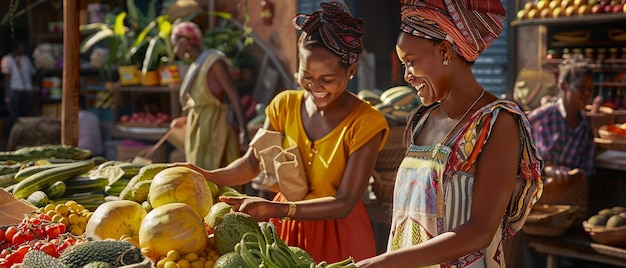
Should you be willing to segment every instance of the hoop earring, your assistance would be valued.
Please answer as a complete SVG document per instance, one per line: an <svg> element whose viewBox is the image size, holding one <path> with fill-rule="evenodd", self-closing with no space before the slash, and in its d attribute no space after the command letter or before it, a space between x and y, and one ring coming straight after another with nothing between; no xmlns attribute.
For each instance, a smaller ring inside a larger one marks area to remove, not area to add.
<svg viewBox="0 0 626 268"><path fill-rule="evenodd" d="M448 59L444 59L443 63L441 63L445 66L449 66L449 64L450 64Z"/></svg>

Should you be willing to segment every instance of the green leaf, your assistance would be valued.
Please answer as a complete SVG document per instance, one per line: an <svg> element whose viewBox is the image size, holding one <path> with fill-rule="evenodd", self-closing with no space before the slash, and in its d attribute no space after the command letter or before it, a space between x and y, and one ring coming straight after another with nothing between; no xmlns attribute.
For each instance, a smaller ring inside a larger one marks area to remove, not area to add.
<svg viewBox="0 0 626 268"><path fill-rule="evenodd" d="M93 47L96 44L101 41L105 39L114 37L115 36L112 30L108 29L104 29L102 30L97 32L91 35L84 40L80 47L80 52L83 53L87 51Z"/></svg>

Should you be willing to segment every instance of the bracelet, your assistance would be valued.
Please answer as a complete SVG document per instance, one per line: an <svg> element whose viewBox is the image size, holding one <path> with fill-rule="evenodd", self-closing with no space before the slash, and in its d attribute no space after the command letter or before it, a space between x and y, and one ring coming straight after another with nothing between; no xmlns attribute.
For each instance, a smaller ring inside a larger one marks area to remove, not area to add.
<svg viewBox="0 0 626 268"><path fill-rule="evenodd" d="M289 220L295 215L296 211L296 204L293 202L289 202L289 206L288 211L285 217L282 218L281 221L285 221Z"/></svg>

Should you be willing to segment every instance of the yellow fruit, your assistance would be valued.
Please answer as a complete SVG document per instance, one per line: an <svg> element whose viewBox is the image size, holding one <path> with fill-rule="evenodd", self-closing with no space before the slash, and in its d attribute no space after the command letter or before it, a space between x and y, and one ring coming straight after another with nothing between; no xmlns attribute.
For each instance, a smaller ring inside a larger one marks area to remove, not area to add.
<svg viewBox="0 0 626 268"><path fill-rule="evenodd" d="M95 240L103 240L108 238L117 239L123 235L131 237L135 240L139 241L139 229L146 214L146 212L142 206L134 201L124 200L116 200L103 203L95 210L89 219L86 226L86 236L94 239Z"/></svg>
<svg viewBox="0 0 626 268"><path fill-rule="evenodd" d="M189 168L183 167L172 167L164 170L158 173L153 179L149 189L149 202L153 208L157 208L166 204L177 203L184 203L188 205L199 215L201 219L207 215L213 203L213 198L210 190L203 175Z"/></svg>
<svg viewBox="0 0 626 268"><path fill-rule="evenodd" d="M208 243L208 236L203 221L193 209L188 205L184 203L170 203L155 208L148 213L141 224L139 231L139 241L141 248L147 248L151 250L155 256L165 256L171 250L175 250L181 255L185 255L192 252L200 253L205 250Z"/></svg>
<svg viewBox="0 0 626 268"><path fill-rule="evenodd" d="M626 129L626 123L624 123L620 125L620 128L625 129Z"/></svg>

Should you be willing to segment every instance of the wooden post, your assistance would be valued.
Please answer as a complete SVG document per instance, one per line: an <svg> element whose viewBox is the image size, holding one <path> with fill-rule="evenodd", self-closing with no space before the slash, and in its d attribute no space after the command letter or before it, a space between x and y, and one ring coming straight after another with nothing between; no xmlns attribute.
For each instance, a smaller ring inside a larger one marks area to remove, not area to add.
<svg viewBox="0 0 626 268"><path fill-rule="evenodd" d="M79 59L80 34L79 29L79 0L63 0L63 7L64 17L63 21L64 25L63 47L63 72L62 77L63 85L61 123L61 144L68 145L78 146L78 100L80 92L79 73L80 68Z"/></svg>

